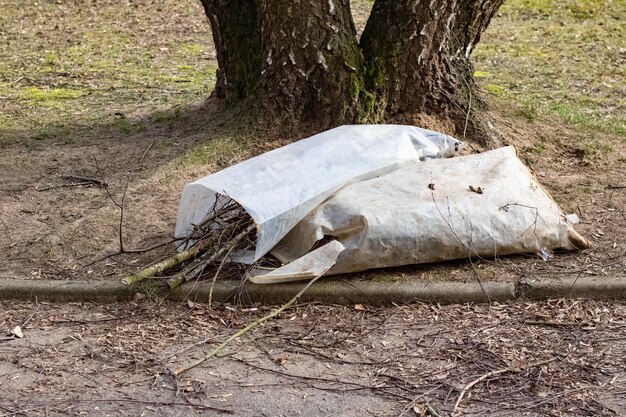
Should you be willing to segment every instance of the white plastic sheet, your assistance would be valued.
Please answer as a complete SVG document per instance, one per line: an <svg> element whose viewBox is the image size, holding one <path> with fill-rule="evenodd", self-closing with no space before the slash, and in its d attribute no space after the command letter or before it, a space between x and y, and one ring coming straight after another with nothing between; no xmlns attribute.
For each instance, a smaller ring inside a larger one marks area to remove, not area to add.
<svg viewBox="0 0 626 417"><path fill-rule="evenodd" d="M304 218L280 243L272 253L284 262L295 261L272 274L285 281L290 272L294 279L308 276L305 269L311 262L303 263L297 258L317 259L320 264L334 264L327 274L354 272L368 269L475 257L489 257L518 253L535 253L543 249L583 249L588 247L587 241L577 233L557 205L518 158L514 147L506 147L479 154L407 164L403 167L379 177L346 186ZM324 246L309 253L315 242L325 237L333 237L346 249L328 251ZM254 282L276 282L271 275L255 277Z"/></svg>
<svg viewBox="0 0 626 417"><path fill-rule="evenodd" d="M250 278L253 283L274 283L289 282L303 280L309 280L326 274L335 264L339 255L346 249L341 242L334 240L322 246L283 266L270 271L266 270L256 270Z"/></svg>
<svg viewBox="0 0 626 417"><path fill-rule="evenodd" d="M455 155L463 144L452 137L439 133L411 126L387 125L351 125L336 128L258 156L186 185L180 202L176 228L176 237L182 238L191 233L194 225L202 222L215 202L217 194L222 194L238 202L247 211L257 224L257 240L254 261L267 253L301 220L330 196L347 185L369 179L396 170L408 162Z"/></svg>

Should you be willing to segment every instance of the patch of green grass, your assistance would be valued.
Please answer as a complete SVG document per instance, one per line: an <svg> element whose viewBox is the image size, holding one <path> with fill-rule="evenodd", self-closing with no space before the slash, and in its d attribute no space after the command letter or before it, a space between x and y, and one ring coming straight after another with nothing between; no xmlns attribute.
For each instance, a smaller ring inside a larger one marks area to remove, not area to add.
<svg viewBox="0 0 626 417"><path fill-rule="evenodd" d="M182 56L192 56L196 57L201 55L207 51L207 45L203 44L193 43L185 43L178 46L178 54Z"/></svg>
<svg viewBox="0 0 626 417"><path fill-rule="evenodd" d="M175 120L178 120L184 117L180 107L176 107L173 111L167 110L169 111L156 111L153 115L154 121L158 123L162 123Z"/></svg>
<svg viewBox="0 0 626 417"><path fill-rule="evenodd" d="M599 115L575 105L574 103L555 103L546 105L547 110L554 112L564 120L570 123L594 130L605 131L623 134L626 134L626 119L609 117L602 117Z"/></svg>
<svg viewBox="0 0 626 417"><path fill-rule="evenodd" d="M54 51L46 51L44 56L43 61L44 65L46 65L51 67L55 64L56 58L57 60L56 54Z"/></svg>
<svg viewBox="0 0 626 417"><path fill-rule="evenodd" d="M492 75L490 72L484 71L475 71L473 74L474 77L479 78L487 78L491 76Z"/></svg>
<svg viewBox="0 0 626 417"><path fill-rule="evenodd" d="M521 116L525 118L530 122L534 122L538 117L540 112L535 103L526 101L521 103L522 104L519 110Z"/></svg>
<svg viewBox="0 0 626 417"><path fill-rule="evenodd" d="M506 94L506 89L503 87L498 85L492 84L486 84L485 86L484 84L484 89L490 94L494 95L495 96L501 96L505 94Z"/></svg>
<svg viewBox="0 0 626 417"><path fill-rule="evenodd" d="M131 135L145 130L145 125L139 122L132 121L124 117L118 117L115 122L115 124L120 131L122 133L126 135Z"/></svg>
<svg viewBox="0 0 626 417"><path fill-rule="evenodd" d="M50 139L65 138L64 143L71 143L72 141L71 137L72 129L70 126L65 125L61 124L61 125L48 126L44 126L40 128L32 135L32 139L38 141L42 141Z"/></svg>
<svg viewBox="0 0 626 417"><path fill-rule="evenodd" d="M240 158L246 145L239 136L221 136L210 140L194 147L187 153L182 161L182 165L214 165L218 168L223 168L229 165L234 161Z"/></svg>
<svg viewBox="0 0 626 417"><path fill-rule="evenodd" d="M175 141L172 139L163 139L155 142L154 149L164 149L169 148L175 145Z"/></svg>
<svg viewBox="0 0 626 417"><path fill-rule="evenodd" d="M516 2L515 6L521 10L545 13L547 13L551 10L553 1L551 0L520 0Z"/></svg>
<svg viewBox="0 0 626 417"><path fill-rule="evenodd" d="M582 19L590 19L596 17L601 11L601 7L603 6L603 2L599 0L577 0L570 5L569 8L570 11L575 18Z"/></svg>
<svg viewBox="0 0 626 417"><path fill-rule="evenodd" d="M599 0L509 0L503 5L474 52L473 57L477 74L489 73L488 83L484 77L477 76L477 82L489 93L506 97L532 110L531 120L542 115L554 115L569 123L594 131L613 133L626 137L626 97L623 93L626 70L626 57L623 53L623 41L626 37L626 26L622 23L625 10L623 1Z"/></svg>
<svg viewBox="0 0 626 417"><path fill-rule="evenodd" d="M200 2L193 0L164 0L153 7L143 3L131 8L115 2L99 2L86 8L75 2L45 2L5 0L0 15L0 29L9 39L8 47L0 47L0 97L10 99L0 103L0 114L10 115L12 124L19 127L6 134L18 140L35 137L46 138L41 133L41 126L64 124L76 126L111 124L121 124L120 133L135 131L141 127L115 120L115 113L121 112L128 115L145 114L146 107L178 106L206 99L214 86L216 63L212 51L210 29Z"/></svg>
<svg viewBox="0 0 626 417"><path fill-rule="evenodd" d="M148 300L154 301L158 299L159 291L159 287L155 279L148 279L140 282L135 286L136 290L140 293L144 294Z"/></svg>
<svg viewBox="0 0 626 417"><path fill-rule="evenodd" d="M89 93L81 90L73 90L62 88L48 88L28 87L23 91L22 96L23 99L39 102L48 102L60 100L66 100L77 99Z"/></svg>
<svg viewBox="0 0 626 417"><path fill-rule="evenodd" d="M545 153L547 149L545 143L544 143L540 141L533 143L532 147L525 148L524 151L532 153L538 155L542 155Z"/></svg>

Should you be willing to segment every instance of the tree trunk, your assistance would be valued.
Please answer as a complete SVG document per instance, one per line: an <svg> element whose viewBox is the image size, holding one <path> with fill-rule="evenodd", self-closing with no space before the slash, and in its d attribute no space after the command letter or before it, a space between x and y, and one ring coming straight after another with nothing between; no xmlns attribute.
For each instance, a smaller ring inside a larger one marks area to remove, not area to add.
<svg viewBox="0 0 626 417"><path fill-rule="evenodd" d="M321 129L354 120L358 93L355 88L359 81L362 58L357 41L355 29L348 0L258 0L263 56L263 67L258 100L263 108L273 116L304 121L315 120Z"/></svg>
<svg viewBox="0 0 626 417"><path fill-rule="evenodd" d="M218 61L217 80L213 94L219 98L225 98L228 103L237 103L251 98L255 95L261 72L261 46L256 0L201 0L203 6L210 23Z"/></svg>
<svg viewBox="0 0 626 417"><path fill-rule="evenodd" d="M211 24L217 52L219 68L215 94L231 104L251 99L260 114L283 125L305 123L312 124L321 129L344 123L363 122L406 121L419 114L430 115L448 123L452 132L459 136L470 136L484 143L486 134L478 114L479 102L476 98L469 55L503 0L376 0L359 43L357 38L348 0L202 0Z"/></svg>
<svg viewBox="0 0 626 417"><path fill-rule="evenodd" d="M486 134L477 130L481 127L476 117L469 117L472 104L477 105L469 56L492 17L504 1L501 0L376 0L360 42L364 54L368 76L368 87L373 90L388 119L404 114L425 113L452 121L457 134L464 136L469 128L473 136Z"/></svg>

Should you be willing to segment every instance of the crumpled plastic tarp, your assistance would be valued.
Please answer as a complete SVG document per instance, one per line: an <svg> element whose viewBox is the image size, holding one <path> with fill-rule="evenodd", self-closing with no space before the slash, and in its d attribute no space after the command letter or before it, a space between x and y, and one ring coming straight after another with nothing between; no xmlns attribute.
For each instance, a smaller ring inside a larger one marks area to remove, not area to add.
<svg viewBox="0 0 626 417"><path fill-rule="evenodd" d="M266 283L309 279L326 270L326 275L362 271L368 269L460 259L476 258L559 249L573 250L588 248L588 242L574 230L572 224L517 156L514 148L510 146L478 154L421 162L410 162L398 169L381 176L346 186L314 210L289 232L272 253L282 261L291 263L268 273L264 272L253 278L253 282ZM311 251L317 241L331 238L336 240Z"/></svg>
<svg viewBox="0 0 626 417"><path fill-rule="evenodd" d="M575 250L587 248L590 244L573 229L573 216L564 216L561 210L517 156L513 146L473 155L456 156L464 144L450 136L411 126L385 125L355 125L336 128L258 156L189 184L184 189L179 208L176 230L176 237L184 238L207 217L219 195L237 201L258 225L255 252L233 255L231 261L252 263L270 252L286 265L273 270L257 270L251 280L260 283L283 282L384 267L472 258L488 258L517 253L546 253L555 249Z"/></svg>
<svg viewBox="0 0 626 417"><path fill-rule="evenodd" d="M410 162L455 155L462 146L461 142L447 135L411 126L389 125L348 125L335 128L263 154L188 184L184 188L180 203L175 234L177 238L184 238L192 232L194 224L200 224L208 215L219 194L235 200L244 208L257 224L257 239L255 252L251 260L257 260L270 251L296 224L333 194L347 185L369 179L393 171Z"/></svg>

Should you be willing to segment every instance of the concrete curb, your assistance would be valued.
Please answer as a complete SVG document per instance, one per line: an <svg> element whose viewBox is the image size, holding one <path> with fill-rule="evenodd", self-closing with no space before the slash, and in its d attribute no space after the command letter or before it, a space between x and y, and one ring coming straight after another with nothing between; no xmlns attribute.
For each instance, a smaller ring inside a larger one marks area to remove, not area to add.
<svg viewBox="0 0 626 417"><path fill-rule="evenodd" d="M111 302L127 300L131 299L137 291L124 285L120 282L104 281L81 281L59 280L31 280L9 279L0 279L0 300L7 300L11 299L20 300L61 301L92 301Z"/></svg>
<svg viewBox="0 0 626 417"><path fill-rule="evenodd" d="M448 303L486 302L490 300L505 300L515 298L515 289L513 284L505 283L484 283L484 292L479 283L439 282L420 284L413 282L377 282L365 281L325 280L312 285L303 295L300 300L304 302L318 301L327 304L355 304L382 305L395 303L402 304L418 301ZM244 302L257 302L265 304L282 304L293 298L306 283L300 283L261 285L248 284L244 291L240 291L239 284L231 282L216 284L213 293L213 299L223 301L231 299L239 293ZM211 284L207 282L202 282L191 288L182 288L178 291L173 292L171 298L176 299L190 298L201 302L207 301Z"/></svg>
<svg viewBox="0 0 626 417"><path fill-rule="evenodd" d="M517 284L502 282L471 283L453 282L440 282L418 283L414 281L385 282L338 280L328 279L315 283L301 298L302 302L317 301L328 304L360 304L377 305L402 304L419 301L447 304L512 300L517 298L532 299L563 298L613 299L626 300L626 276L610 277L550 278L523 281ZM68 281L0 279L0 300L79 301L90 301L109 302L130 300L142 287L130 288L117 281ZM283 304L292 298L306 283L299 283L264 285L247 284L242 291L239 281L219 281L214 286L212 299L217 302L239 301L245 303ZM191 299L200 302L208 302L211 282L203 282L195 284L187 284L170 293L166 288L153 286L150 290L156 295L175 300Z"/></svg>
<svg viewBox="0 0 626 417"><path fill-rule="evenodd" d="M583 298L600 300L605 299L626 300L626 276L617 276L613 277L585 277L561 279L524 280L518 284L518 294L525 298L536 299L559 298Z"/></svg>

